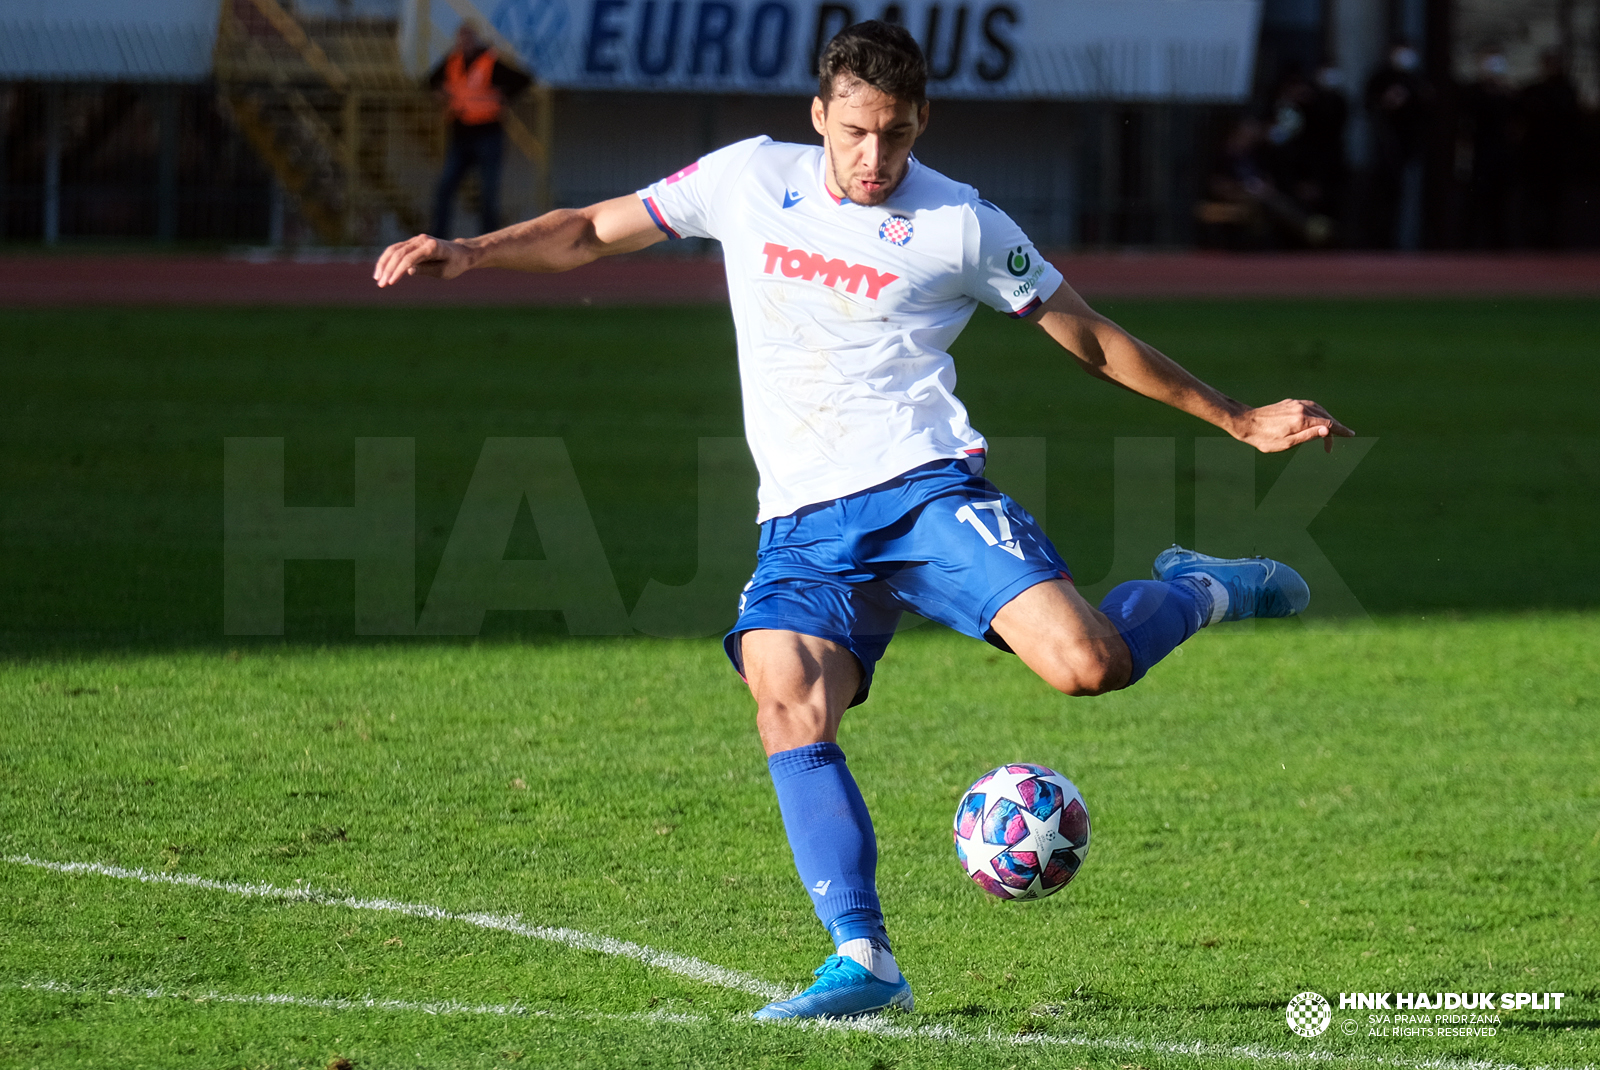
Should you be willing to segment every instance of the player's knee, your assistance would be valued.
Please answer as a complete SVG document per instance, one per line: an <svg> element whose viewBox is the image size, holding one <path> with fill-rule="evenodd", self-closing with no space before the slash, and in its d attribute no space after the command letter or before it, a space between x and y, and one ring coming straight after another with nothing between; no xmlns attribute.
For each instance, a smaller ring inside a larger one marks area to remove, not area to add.
<svg viewBox="0 0 1600 1070"><path fill-rule="evenodd" d="M779 698L764 697L757 702L757 730L771 753L774 747L780 750L822 741L826 738L828 720L825 705L803 700L797 701Z"/></svg>
<svg viewBox="0 0 1600 1070"><path fill-rule="evenodd" d="M1057 690L1066 695L1074 697L1090 697L1097 696L1116 689L1111 676L1103 671L1088 666L1088 668L1069 668L1046 677L1046 681Z"/></svg>
<svg viewBox="0 0 1600 1070"><path fill-rule="evenodd" d="M1130 669L1125 655L1119 659L1118 651L1109 644L1096 643L1089 645L1075 645L1058 648L1040 674L1045 681L1061 693L1076 697L1092 697L1116 690L1126 685Z"/></svg>

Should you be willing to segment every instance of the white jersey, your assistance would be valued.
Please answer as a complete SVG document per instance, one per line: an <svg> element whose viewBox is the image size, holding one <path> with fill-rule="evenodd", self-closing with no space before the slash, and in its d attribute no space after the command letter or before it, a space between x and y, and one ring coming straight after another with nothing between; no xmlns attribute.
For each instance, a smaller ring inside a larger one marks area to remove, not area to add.
<svg viewBox="0 0 1600 1070"><path fill-rule="evenodd" d="M948 351L980 301L1015 317L1027 315L1056 290L1063 278L1035 249L1017 225L975 191L911 160L906 177L884 205L869 207L835 199L824 184L824 149L756 138L725 147L638 193L656 223L671 237L707 237L721 241L737 337L746 435L760 475L759 521L870 488L929 461L967 456L986 448L954 393L956 373Z"/></svg>

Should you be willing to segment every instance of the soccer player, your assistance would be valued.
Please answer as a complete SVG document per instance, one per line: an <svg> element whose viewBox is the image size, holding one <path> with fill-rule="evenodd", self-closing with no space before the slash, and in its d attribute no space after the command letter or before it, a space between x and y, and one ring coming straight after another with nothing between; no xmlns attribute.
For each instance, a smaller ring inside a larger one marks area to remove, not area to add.
<svg viewBox="0 0 1600 1070"><path fill-rule="evenodd" d="M1173 547L1155 559L1154 580L1123 583L1095 609L1075 591L1067 565L1030 515L983 478L985 440L968 424L948 350L979 303L1039 325L1090 374L1193 414L1265 452L1352 433L1314 402L1293 399L1254 409L1218 392L1089 308L1001 210L910 156L928 121L925 59L905 29L873 20L845 28L823 50L811 116L822 146L783 145L762 136L728 146L637 193L577 210L556 211L476 239L451 242L423 235L389 247L375 266L380 287L417 273L452 278L479 266L554 273L677 237L710 237L721 241L737 336L746 434L760 474L758 561L724 648L757 700L757 722L798 873L836 947L805 992L756 1011L757 1018L844 1016L912 1005L912 992L892 953L875 887L876 847L871 821L836 740L843 711L864 699L902 611L911 610L1014 654L1066 695L1095 695L1129 686L1197 630L1216 621L1297 614L1310 599L1302 578L1283 564L1260 558L1224 560Z"/></svg>

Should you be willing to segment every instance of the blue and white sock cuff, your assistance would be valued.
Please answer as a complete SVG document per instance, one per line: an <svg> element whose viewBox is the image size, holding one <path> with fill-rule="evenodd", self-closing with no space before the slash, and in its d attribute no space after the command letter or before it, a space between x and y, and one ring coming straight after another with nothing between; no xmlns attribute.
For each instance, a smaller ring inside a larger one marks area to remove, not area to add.
<svg viewBox="0 0 1600 1070"><path fill-rule="evenodd" d="M772 754L768 759L769 771L774 777L794 775L830 765L844 763L846 759L843 750L834 742L820 742Z"/></svg>

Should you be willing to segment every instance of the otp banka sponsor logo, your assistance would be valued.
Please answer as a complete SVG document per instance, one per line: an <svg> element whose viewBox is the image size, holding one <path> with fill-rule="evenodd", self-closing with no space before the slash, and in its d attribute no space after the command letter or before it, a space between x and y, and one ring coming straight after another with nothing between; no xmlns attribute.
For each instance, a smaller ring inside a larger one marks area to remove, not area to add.
<svg viewBox="0 0 1600 1070"><path fill-rule="evenodd" d="M1012 292L1012 297L1019 298L1033 292L1044 271L1045 263L1042 259L1036 264L1027 246L1011 249L1006 256L1006 269L1011 276L1022 281Z"/></svg>
<svg viewBox="0 0 1600 1070"><path fill-rule="evenodd" d="M882 272L868 265L849 264L838 258L831 259L821 254L768 242L764 247L765 260L764 273L770 275L781 272L784 277L809 281L821 281L823 285L833 288L844 282L847 293L856 294L864 287L866 299L877 300L883 288L900 278L892 273Z"/></svg>

